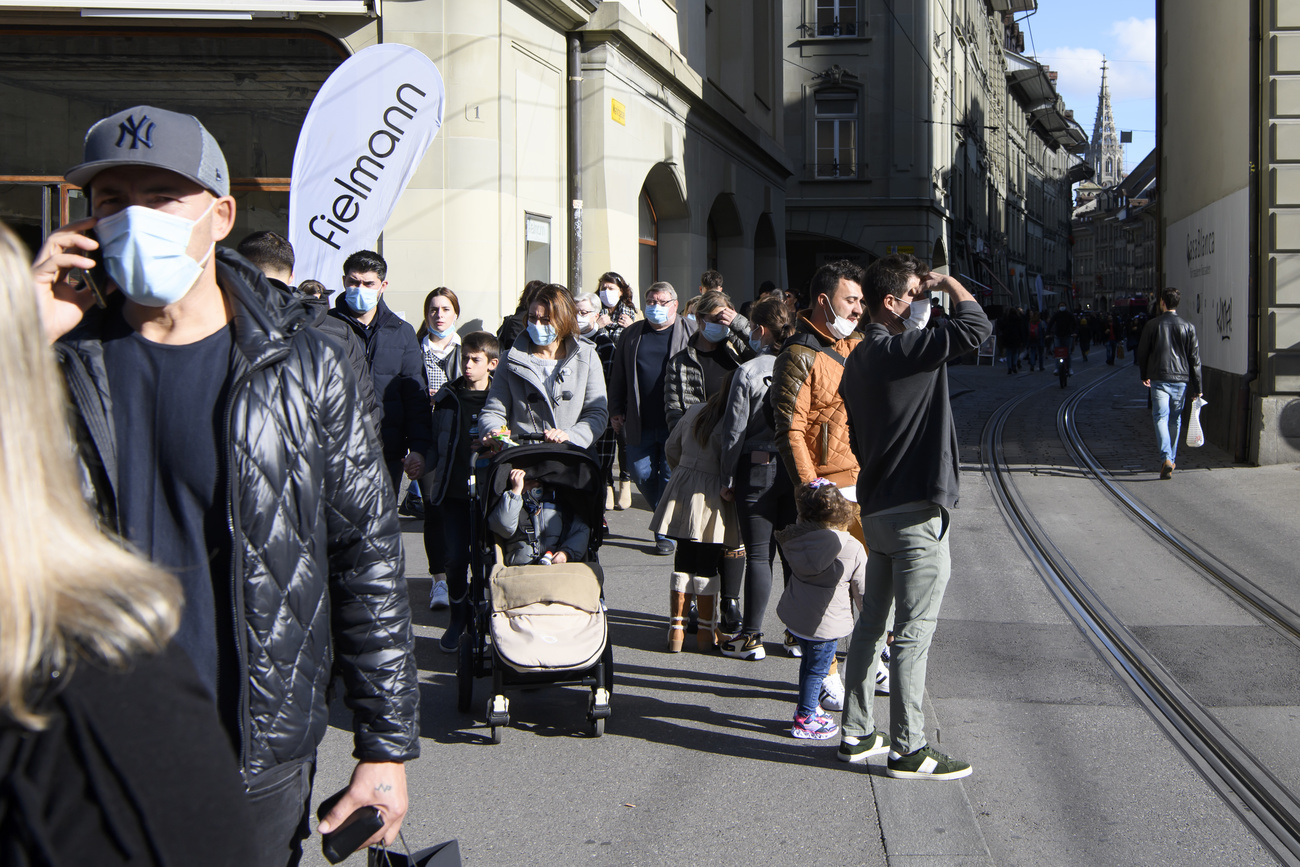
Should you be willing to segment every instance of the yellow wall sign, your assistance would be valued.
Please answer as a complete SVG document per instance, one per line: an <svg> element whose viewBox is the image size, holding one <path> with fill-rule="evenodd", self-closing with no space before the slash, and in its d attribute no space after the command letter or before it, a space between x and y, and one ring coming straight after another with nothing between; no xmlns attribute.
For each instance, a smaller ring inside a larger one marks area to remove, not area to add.
<svg viewBox="0 0 1300 867"><path fill-rule="evenodd" d="M611 99L611 119L620 124L626 126L626 108L624 104L615 99Z"/></svg>

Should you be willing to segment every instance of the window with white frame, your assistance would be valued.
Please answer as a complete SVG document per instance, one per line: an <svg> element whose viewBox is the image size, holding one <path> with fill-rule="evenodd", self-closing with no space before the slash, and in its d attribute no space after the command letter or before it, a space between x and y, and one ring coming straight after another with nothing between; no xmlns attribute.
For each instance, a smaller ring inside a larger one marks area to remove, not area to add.
<svg viewBox="0 0 1300 867"><path fill-rule="evenodd" d="M816 178L852 178L857 176L857 129L859 113L859 100L856 92L831 92L814 93L814 139Z"/></svg>
<svg viewBox="0 0 1300 867"><path fill-rule="evenodd" d="M858 35L859 19L859 0L815 0L815 32L817 36L854 36Z"/></svg>

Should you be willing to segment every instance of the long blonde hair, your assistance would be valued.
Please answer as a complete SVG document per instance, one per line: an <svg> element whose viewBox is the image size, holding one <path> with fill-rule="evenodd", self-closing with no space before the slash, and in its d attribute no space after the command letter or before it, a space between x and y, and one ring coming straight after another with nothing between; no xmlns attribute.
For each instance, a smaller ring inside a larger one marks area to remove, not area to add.
<svg viewBox="0 0 1300 867"><path fill-rule="evenodd" d="M66 422L66 391L40 321L26 249L17 237L0 222L0 393L5 396L0 422L0 713L29 728L42 729L46 720L31 703L38 682L56 672L65 674L78 655L114 666L124 666L133 655L160 651L178 627L182 596L175 579L131 553L102 532L82 497Z"/></svg>

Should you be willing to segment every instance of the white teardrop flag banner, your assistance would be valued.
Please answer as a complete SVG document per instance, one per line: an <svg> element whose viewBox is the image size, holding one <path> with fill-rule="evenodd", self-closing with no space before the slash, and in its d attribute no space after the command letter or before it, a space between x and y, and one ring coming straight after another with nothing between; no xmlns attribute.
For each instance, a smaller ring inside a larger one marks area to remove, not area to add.
<svg viewBox="0 0 1300 867"><path fill-rule="evenodd" d="M444 90L441 74L431 60L417 49L400 44L380 44L361 50L334 70L315 97L300 132L295 151L290 188L290 239L295 251L295 279L316 279L336 291L342 286L342 263L351 253L372 248L443 122Z"/></svg>

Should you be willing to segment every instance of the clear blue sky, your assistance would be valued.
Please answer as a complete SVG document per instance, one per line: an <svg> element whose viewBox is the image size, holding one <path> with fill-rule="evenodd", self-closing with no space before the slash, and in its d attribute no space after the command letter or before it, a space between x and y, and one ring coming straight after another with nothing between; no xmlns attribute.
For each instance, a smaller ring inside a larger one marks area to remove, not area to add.
<svg viewBox="0 0 1300 867"><path fill-rule="evenodd" d="M1118 130L1133 130L1133 143L1126 146L1125 166L1128 171L1155 146L1155 0L1039 0L1038 12L1017 18L1026 36L1026 51L1059 73L1056 87L1088 136L1092 134L1100 85L1102 55L1106 56L1112 108Z"/></svg>

